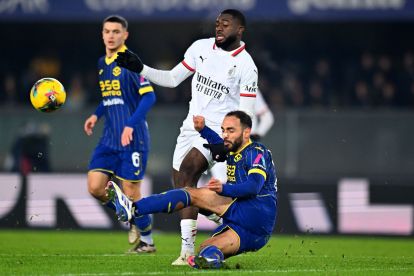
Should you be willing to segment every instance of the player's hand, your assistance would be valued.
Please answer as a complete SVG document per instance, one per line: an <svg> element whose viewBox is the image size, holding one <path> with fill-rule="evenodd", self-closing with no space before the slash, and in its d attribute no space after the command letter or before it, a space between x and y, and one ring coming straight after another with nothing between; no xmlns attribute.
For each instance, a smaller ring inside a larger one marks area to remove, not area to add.
<svg viewBox="0 0 414 276"><path fill-rule="evenodd" d="M251 134L250 137L252 140L257 142L260 141L261 137L259 134Z"/></svg>
<svg viewBox="0 0 414 276"><path fill-rule="evenodd" d="M84 125L84 129L85 133L89 136L93 134L93 129L95 125L98 120L98 118L97 116L93 114L85 121Z"/></svg>
<svg viewBox="0 0 414 276"><path fill-rule="evenodd" d="M133 128L129 127L126 126L123 131L121 135L121 143L124 147L130 144L133 139Z"/></svg>
<svg viewBox="0 0 414 276"><path fill-rule="evenodd" d="M219 180L215 178L211 178L207 184L207 188L210 190L215 191L217 193L221 193L223 189L223 185Z"/></svg>
<svg viewBox="0 0 414 276"><path fill-rule="evenodd" d="M196 129L199 133L205 126L205 120L203 116L197 115L198 116L193 116L193 120L195 131Z"/></svg>
<svg viewBox="0 0 414 276"><path fill-rule="evenodd" d="M136 54L131 51L127 49L125 52L118 52L118 55L115 61L118 65L118 66L123 67L134 72L140 73L143 69L143 64L140 58Z"/></svg>
<svg viewBox="0 0 414 276"><path fill-rule="evenodd" d="M219 143L221 144L203 144L203 146L211 151L212 156L213 160L217 161L218 162L222 162L226 161L228 150L224 147L224 143Z"/></svg>

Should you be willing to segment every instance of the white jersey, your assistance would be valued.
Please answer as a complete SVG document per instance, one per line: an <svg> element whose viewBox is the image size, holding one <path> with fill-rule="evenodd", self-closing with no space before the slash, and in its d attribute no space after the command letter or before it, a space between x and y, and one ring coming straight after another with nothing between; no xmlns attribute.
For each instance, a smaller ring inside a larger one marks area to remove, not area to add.
<svg viewBox="0 0 414 276"><path fill-rule="evenodd" d="M206 125L216 130L220 128L224 117L228 112L240 109L240 101L241 97L256 98L258 75L257 67L249 54L245 49L245 44L242 42L240 47L230 52L225 51L215 45L215 38L196 40L187 50L184 56L182 63L186 68L194 73L192 81L192 98L189 104L189 113L187 118L184 122L184 127L194 128L192 119L193 115L201 115L205 117ZM254 114L254 110L245 110L251 114Z"/></svg>
<svg viewBox="0 0 414 276"><path fill-rule="evenodd" d="M178 85L189 76L193 75L192 84L192 98L189 104L189 112L181 127L174 153L173 162L173 168L178 171L184 158L192 148L197 148L205 157L210 164L214 163L209 150L202 146L207 143L194 128L193 115L201 115L205 118L206 124L217 133L221 134L221 125L225 115L232 110L243 110L253 117L257 90L258 71L251 57L245 49L245 45L242 41L240 47L230 52L225 51L215 45L215 38L196 40L187 50L184 56L184 60L171 70L160 70L144 65L140 74L155 84L172 88Z"/></svg>

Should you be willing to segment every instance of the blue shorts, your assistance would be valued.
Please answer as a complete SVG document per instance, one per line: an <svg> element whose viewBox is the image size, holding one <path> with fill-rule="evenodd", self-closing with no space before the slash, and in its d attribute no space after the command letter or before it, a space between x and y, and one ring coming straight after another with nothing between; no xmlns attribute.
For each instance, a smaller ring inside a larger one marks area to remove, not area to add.
<svg viewBox="0 0 414 276"><path fill-rule="evenodd" d="M148 156L148 152L130 151L120 151L112 149L102 144L98 144L93 153L89 166L89 171L100 171L107 174L112 175L122 180L129 181L139 181L143 179L146 169Z"/></svg>
<svg viewBox="0 0 414 276"><path fill-rule="evenodd" d="M271 236L275 224L277 211L276 208L276 199L269 197L264 197L260 198L240 200L240 199L233 202L227 210L222 216L223 220L223 224L218 227L214 232L213 236L221 233L227 230L231 229L240 237L240 246L237 254L250 251L256 251L263 247L267 243Z"/></svg>

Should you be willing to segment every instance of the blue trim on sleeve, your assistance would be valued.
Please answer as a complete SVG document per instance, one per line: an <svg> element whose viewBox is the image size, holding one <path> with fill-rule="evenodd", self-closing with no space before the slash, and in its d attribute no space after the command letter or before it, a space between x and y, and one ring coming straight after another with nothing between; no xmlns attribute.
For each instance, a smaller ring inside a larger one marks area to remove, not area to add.
<svg viewBox="0 0 414 276"><path fill-rule="evenodd" d="M94 113L98 118L99 119L104 113L105 109L103 105L103 104L102 100L101 102L96 109Z"/></svg>
<svg viewBox="0 0 414 276"><path fill-rule="evenodd" d="M138 122L140 120L145 120L147 112L149 111L156 101L156 97L154 92L150 92L143 94L141 97L141 99L137 108L133 115L129 118L126 124L126 126L130 127L134 127Z"/></svg>

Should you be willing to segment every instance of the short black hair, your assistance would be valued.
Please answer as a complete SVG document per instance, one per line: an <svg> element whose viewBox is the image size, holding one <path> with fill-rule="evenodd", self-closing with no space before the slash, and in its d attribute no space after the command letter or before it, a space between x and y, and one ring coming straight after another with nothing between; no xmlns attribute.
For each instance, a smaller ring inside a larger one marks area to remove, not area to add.
<svg viewBox="0 0 414 276"><path fill-rule="evenodd" d="M103 24L107 22L112 22L119 23L121 24L123 28L128 29L128 24L127 20L123 17L119 15L110 15L103 20Z"/></svg>
<svg viewBox="0 0 414 276"><path fill-rule="evenodd" d="M246 21L245 17L242 12L238 11L240 10L232 9L226 9L221 12L221 14L228 14L232 16L232 17L237 19L239 22L241 26L246 27Z"/></svg>
<svg viewBox="0 0 414 276"><path fill-rule="evenodd" d="M232 111L226 114L226 117L233 116L239 119L243 128L252 128L252 120L250 116L245 112L244 111L236 110L237 111Z"/></svg>

